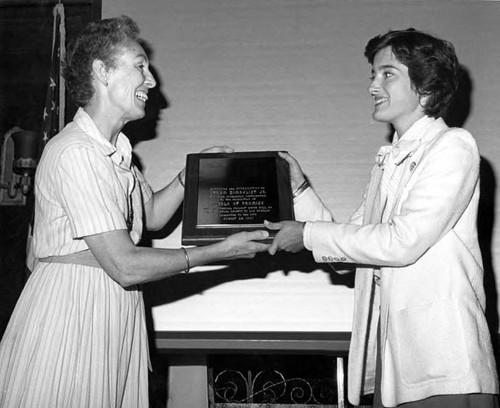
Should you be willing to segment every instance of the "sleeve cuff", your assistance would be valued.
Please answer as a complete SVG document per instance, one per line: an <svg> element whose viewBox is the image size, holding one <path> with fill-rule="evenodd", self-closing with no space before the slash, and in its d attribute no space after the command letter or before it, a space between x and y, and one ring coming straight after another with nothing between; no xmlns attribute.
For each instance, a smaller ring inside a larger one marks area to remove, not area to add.
<svg viewBox="0 0 500 408"><path fill-rule="evenodd" d="M294 204L298 202L304 195L306 191L307 191L312 188L311 187L308 183L304 188L300 190L294 191L293 196L293 202Z"/></svg>
<svg viewBox="0 0 500 408"><path fill-rule="evenodd" d="M311 234L311 232L312 222L305 222L305 223L303 231L303 242L304 246L307 250L312 251Z"/></svg>

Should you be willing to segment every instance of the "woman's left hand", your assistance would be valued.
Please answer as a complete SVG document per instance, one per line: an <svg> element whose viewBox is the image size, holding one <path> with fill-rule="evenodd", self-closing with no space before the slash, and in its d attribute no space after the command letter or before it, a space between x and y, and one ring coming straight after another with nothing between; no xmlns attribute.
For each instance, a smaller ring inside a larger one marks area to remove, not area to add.
<svg viewBox="0 0 500 408"><path fill-rule="evenodd" d="M295 191L306 179L304 174L297 160L287 152L282 152L278 152L279 156L286 160L288 162L290 171L290 178L292 191Z"/></svg>

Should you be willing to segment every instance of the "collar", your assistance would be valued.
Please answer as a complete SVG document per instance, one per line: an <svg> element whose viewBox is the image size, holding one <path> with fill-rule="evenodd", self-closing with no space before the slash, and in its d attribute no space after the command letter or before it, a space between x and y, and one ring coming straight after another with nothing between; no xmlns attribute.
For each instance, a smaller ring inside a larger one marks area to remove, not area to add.
<svg viewBox="0 0 500 408"><path fill-rule="evenodd" d="M432 117L427 116L423 116L412 124L412 125L403 135L399 136L397 132L394 132L392 145L394 146L403 141L420 140L427 130L427 128L431 126L437 119Z"/></svg>
<svg viewBox="0 0 500 408"><path fill-rule="evenodd" d="M393 142L391 145L383 146L380 148L376 156L376 163L383 168L389 158L391 158L396 166L400 165L405 159L409 157L418 149L421 144L421 139L428 129L437 119L427 116L423 116L412 125L400 138L396 131L393 136Z"/></svg>
<svg viewBox="0 0 500 408"><path fill-rule="evenodd" d="M95 148L99 150L103 155L108 156L117 164L130 169L132 158L132 148L128 139L121 131L117 138L116 146L111 143L103 136L90 116L86 113L84 109L79 107L73 119L77 126L87 134L92 142Z"/></svg>

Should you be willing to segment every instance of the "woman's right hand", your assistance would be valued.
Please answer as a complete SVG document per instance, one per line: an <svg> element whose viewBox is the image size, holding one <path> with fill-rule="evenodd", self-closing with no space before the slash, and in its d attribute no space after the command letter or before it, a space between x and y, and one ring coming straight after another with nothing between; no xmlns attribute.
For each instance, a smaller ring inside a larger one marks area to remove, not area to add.
<svg viewBox="0 0 500 408"><path fill-rule="evenodd" d="M286 160L288 162L290 170L291 185L292 191L295 191L298 187L302 185L305 180L305 176L297 160L292 156L289 153L280 151L278 152L279 156Z"/></svg>
<svg viewBox="0 0 500 408"><path fill-rule="evenodd" d="M219 243L222 253L221 255L223 259L228 259L251 258L255 257L256 253L268 251L271 243L259 242L268 238L269 236L269 232L264 230L256 230L258 231L240 232L229 236L224 240Z"/></svg>

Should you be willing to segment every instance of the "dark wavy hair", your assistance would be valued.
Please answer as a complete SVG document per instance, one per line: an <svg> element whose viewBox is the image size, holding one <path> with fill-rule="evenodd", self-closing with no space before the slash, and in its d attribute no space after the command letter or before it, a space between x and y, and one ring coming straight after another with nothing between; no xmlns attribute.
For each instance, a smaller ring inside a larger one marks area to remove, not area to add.
<svg viewBox="0 0 500 408"><path fill-rule="evenodd" d="M428 97L424 109L425 114L432 117L443 116L450 105L458 86L460 74L460 66L453 45L449 42L432 36L423 32L410 28L405 30L390 31L385 34L374 37L366 45L364 54L370 64L373 64L376 53L385 47L390 47L398 61L408 67L408 73L412 85L419 95Z"/></svg>
<svg viewBox="0 0 500 408"><path fill-rule="evenodd" d="M132 41L140 41L139 36L140 31L136 23L129 17L124 15L116 18L105 19L95 22L89 23L77 37L71 46L67 54L63 68L63 75L66 81L69 94L78 106L85 106L93 96L94 92L94 88L92 84L92 64L94 60L98 59L104 62L107 68L113 68L115 65L115 58L121 47Z"/></svg>

